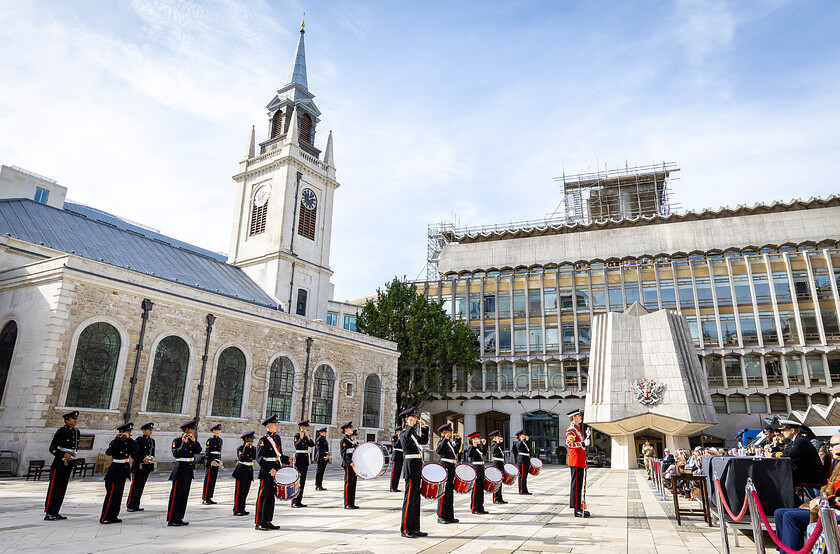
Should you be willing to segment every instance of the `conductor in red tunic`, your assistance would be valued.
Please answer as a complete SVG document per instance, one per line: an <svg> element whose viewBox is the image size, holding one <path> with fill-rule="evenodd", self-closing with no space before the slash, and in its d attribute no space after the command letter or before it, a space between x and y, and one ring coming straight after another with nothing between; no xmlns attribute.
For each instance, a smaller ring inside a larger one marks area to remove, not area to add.
<svg viewBox="0 0 840 554"><path fill-rule="evenodd" d="M585 446L589 446L589 439L585 438L579 427L583 418L583 412L579 410L573 410L567 414L571 421L567 429L565 437L566 446L569 452L568 464L571 471L571 483L570 506L574 511L575 517L590 518L590 513L582 508L582 493L584 481L584 471L587 466Z"/></svg>

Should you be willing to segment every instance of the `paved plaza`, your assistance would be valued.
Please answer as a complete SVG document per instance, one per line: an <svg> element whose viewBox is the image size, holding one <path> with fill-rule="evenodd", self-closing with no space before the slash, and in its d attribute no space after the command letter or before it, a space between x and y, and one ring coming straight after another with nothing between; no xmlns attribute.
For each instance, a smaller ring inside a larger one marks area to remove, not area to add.
<svg viewBox="0 0 840 554"><path fill-rule="evenodd" d="M705 553L721 551L719 529L707 527L700 517L691 517L679 528L673 517L672 504L658 501L642 471L590 470L587 501L593 517L587 520L574 518L568 507L568 468L549 465L528 483L533 496L521 496L506 488L507 505L485 504L490 515L476 516L468 512L468 496L456 494L455 513L461 524L438 525L433 502L423 500L421 527L429 537L408 540L398 535L402 494L387 492L387 478L359 483L357 503L362 509L346 512L341 504L342 474L337 467L329 467L325 481L327 492L315 492L307 482L306 509L293 509L278 501L274 523L281 526L279 531L263 532L255 531L253 517L232 517L233 478L223 469L216 490L217 506L203 506L200 502L200 480L194 481L186 516L190 527L166 527L165 507L170 487L164 472L151 477L144 496L145 512L121 513L123 524L99 525L98 520L105 487L101 476L72 479L62 513L68 517L67 521L43 522L43 501L48 481L0 480L0 549L4 552L53 551L68 552L100 552L141 549L146 554L157 552L199 552L236 551L429 553L590 552L676 553ZM735 552L755 552L749 536L743 535ZM248 508L252 515L256 491L252 487Z"/></svg>

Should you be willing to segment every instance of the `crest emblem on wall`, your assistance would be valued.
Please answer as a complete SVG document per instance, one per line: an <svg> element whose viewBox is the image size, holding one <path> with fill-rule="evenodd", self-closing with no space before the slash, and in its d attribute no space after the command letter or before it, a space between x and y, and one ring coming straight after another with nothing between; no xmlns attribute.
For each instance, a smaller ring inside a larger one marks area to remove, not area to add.
<svg viewBox="0 0 840 554"><path fill-rule="evenodd" d="M630 391L635 394L637 401L643 405L652 405L661 402L661 395L664 390L665 386L651 379L642 378L632 381L630 387Z"/></svg>

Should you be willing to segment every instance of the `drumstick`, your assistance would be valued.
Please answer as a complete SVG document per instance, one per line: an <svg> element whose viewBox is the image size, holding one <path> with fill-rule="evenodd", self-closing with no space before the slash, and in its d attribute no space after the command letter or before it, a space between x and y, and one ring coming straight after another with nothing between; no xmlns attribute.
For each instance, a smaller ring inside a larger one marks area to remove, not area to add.
<svg viewBox="0 0 840 554"><path fill-rule="evenodd" d="M586 510L587 507L586 502L586 494L588 466L584 468L584 477L583 492L581 505L581 509Z"/></svg>

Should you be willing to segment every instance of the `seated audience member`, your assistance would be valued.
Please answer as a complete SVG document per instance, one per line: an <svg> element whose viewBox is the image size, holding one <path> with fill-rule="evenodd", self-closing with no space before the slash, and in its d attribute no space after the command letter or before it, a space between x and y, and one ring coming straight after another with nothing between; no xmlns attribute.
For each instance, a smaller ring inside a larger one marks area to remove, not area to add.
<svg viewBox="0 0 840 554"><path fill-rule="evenodd" d="M664 456L662 462L662 470L667 471L669 467L675 464L675 460L674 456L670 452L670 450L666 448L664 451Z"/></svg>
<svg viewBox="0 0 840 554"><path fill-rule="evenodd" d="M781 453L777 453L775 457L791 457L792 474L794 485L800 484L819 485L825 484L826 478L822 464L817 451L808 439L800 433L801 424L791 420L782 420L778 423L782 426L781 432L788 443Z"/></svg>
<svg viewBox="0 0 840 554"><path fill-rule="evenodd" d="M804 547L806 529L810 523L817 521L819 496L825 492L829 503L836 510L840 511L840 473L840 464L836 464L829 480L820 490L820 495L806 504L799 508L779 508L774 513L777 536L788 547L794 550L800 550ZM840 460L840 432L831 437L830 450L832 457L836 460Z"/></svg>

